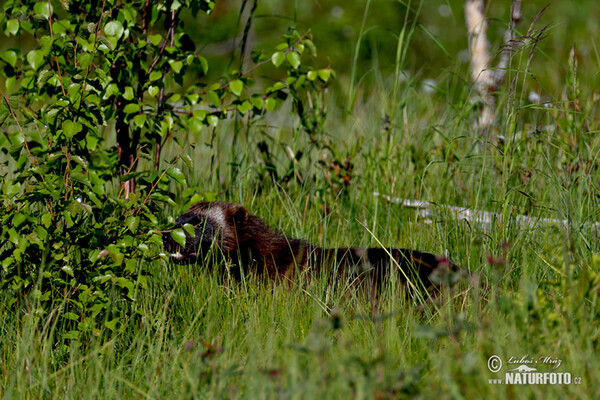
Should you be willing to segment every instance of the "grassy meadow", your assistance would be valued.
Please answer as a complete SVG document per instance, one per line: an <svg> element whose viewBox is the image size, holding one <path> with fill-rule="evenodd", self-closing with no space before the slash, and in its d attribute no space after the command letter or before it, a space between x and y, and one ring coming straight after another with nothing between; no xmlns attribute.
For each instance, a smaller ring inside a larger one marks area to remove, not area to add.
<svg viewBox="0 0 600 400"><path fill-rule="evenodd" d="M600 306L600 245L597 225L600 203L598 74L600 63L595 41L586 31L594 17L563 13L565 5L553 5L534 28L546 28L538 43L525 38L516 47L499 94L495 127L486 137L477 132L478 105L469 80L468 65L456 53L467 44L461 2L412 2L411 7L424 7L420 18L438 27L437 35L429 35L401 14L394 32L376 30L379 1L369 7L344 15L355 32L340 46L350 52L328 56L337 77L324 98L327 114L318 146L298 129L300 122L286 105L276 115L250 123L242 117L192 136L163 150L173 156L185 152L195 160L195 170L183 169L190 185L201 187L205 198L241 203L276 229L326 247L380 245L417 249L446 255L473 275L434 298L412 296L397 282L390 282L375 299L344 282L321 280L274 283L250 276L238 283L196 265L178 265L159 258L142 268L149 273L148 288L137 293L131 317L119 331L100 331L90 342L76 343L60 338L61 320L8 306L8 293L0 293L0 390L4 398L61 398L188 399L241 398L261 399L530 398L596 398L600 391ZM504 379L504 372L520 364L508 364L509 358L535 360L539 372L572 373L571 385L507 385L490 383L489 379ZM496 212L498 217L486 226L456 218L439 204ZM434 203L435 218L423 218L414 210L389 201L374 193ZM505 10L492 4L493 48L499 48ZM445 17L429 15L445 4L452 12L452 37L442 41ZM569 53L574 43L560 30L580 18L586 21L572 33L586 52ZM560 220L566 224L541 223L533 228L518 225L517 215ZM385 55L374 56L378 36L369 36L370 29L394 42ZM520 31L524 35L540 8L526 6ZM165 210L161 228L167 229L186 204ZM444 59L421 68L418 50L427 47L428 53ZM495 354L503 360L502 373L491 373L487 361ZM327 42L307 16L302 23L314 29L316 46ZM408 48L405 57L396 47L401 39ZM268 154L259 150L259 142L268 144ZM593 2L581 2L581 6L593 10ZM368 44L372 48L368 56L362 53ZM334 1L321 6L332 9ZM71 356L62 357L67 346Z"/></svg>

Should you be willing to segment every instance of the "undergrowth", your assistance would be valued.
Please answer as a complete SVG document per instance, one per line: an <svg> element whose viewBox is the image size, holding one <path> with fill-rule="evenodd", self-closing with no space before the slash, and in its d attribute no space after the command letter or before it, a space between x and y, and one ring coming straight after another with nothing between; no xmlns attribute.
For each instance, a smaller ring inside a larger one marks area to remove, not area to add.
<svg viewBox="0 0 600 400"><path fill-rule="evenodd" d="M432 93L423 91L420 82L380 76L367 97L361 94L360 77L354 75L348 104L329 99L327 114L315 117L322 126L312 137L299 128L305 122L284 108L278 115L250 121L244 118L187 135L187 141L162 149L166 159L182 154L204 161L203 168L181 169L190 186L203 188L199 196L241 203L276 229L326 247L383 245L418 249L448 255L470 274L456 289L445 288L439 296L419 303L399 284L391 283L374 297L343 283L328 285L326 279L272 283L253 276L236 283L203 269L201 265L179 265L157 258L144 264L147 286L131 303L130 314L118 329L99 328L87 341L74 341L62 335L61 320L36 311L39 299L32 295L12 308L8 291L0 293L0 314L4 322L0 332L0 389L5 398L434 398L524 398L593 397L600 382L598 307L600 258L598 237L599 177L598 107L577 73L576 48L563 62L570 67L561 92L535 103L529 100L527 88L535 78L528 64L540 62L525 44L516 51L497 108L496 133L482 138L475 128L478 108L468 84L450 72L444 85ZM571 373L572 385L495 385L490 380L504 377L489 370L489 359L496 354L505 362L502 372L532 359L540 372ZM440 205L435 218L423 218L414 210L388 201L374 192L400 198L424 200ZM487 226L452 215L441 204L496 212L497 218ZM163 210L160 226L167 228L188 204L184 202ZM515 222L518 215L556 220L527 228ZM406 19L406 34L398 36L399 49L409 45L414 26ZM397 71L405 68L399 51Z"/></svg>

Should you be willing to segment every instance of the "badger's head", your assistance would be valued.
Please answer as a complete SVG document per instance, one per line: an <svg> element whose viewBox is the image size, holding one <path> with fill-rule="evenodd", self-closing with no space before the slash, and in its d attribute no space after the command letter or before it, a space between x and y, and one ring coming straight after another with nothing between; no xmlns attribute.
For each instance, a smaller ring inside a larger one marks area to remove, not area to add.
<svg viewBox="0 0 600 400"><path fill-rule="evenodd" d="M247 211L243 206L220 202L198 202L176 220L175 227L163 233L163 242L165 249L173 260L180 262L193 262L204 259L211 251L219 251L226 255L237 250L239 242L238 229L244 225L247 215ZM185 233L185 248L173 238L172 232ZM193 230L194 235L190 234Z"/></svg>

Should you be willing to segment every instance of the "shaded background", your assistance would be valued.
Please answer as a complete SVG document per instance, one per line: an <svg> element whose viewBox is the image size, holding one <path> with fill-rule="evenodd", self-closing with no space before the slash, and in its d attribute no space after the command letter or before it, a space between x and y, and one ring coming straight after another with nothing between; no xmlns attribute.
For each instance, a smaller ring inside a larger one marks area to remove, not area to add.
<svg viewBox="0 0 600 400"><path fill-rule="evenodd" d="M416 28L410 40L409 47L402 65L405 77L443 87L449 79L468 80L469 55L467 48L467 34L464 18L464 1L395 1L383 0L342 2L334 0L312 1L272 1L258 1L250 32L249 47L256 50L273 48L288 25L295 24L300 31L312 30L318 51L319 61L334 68L338 77L332 87L339 102L346 102L354 53L359 43L356 77L366 89L361 96L368 96L368 89L380 85L384 86L393 78L398 40L406 18L408 23L407 30L415 23ZM568 69L567 57L571 48L576 45L579 64L579 73L585 76L589 84L584 90L596 90L598 83L598 67L600 63L597 41L599 27L596 16L600 14L600 5L594 1L551 2L538 0L523 1L522 8L523 16L518 28L518 35L525 36L536 16L538 20L533 29L546 28L542 40L538 45L535 59L530 69L536 79L530 88L552 97L560 97ZM246 11L239 19L243 1L218 1L214 11L210 16L200 15L196 24L187 24L203 55L211 60L212 74L219 74L224 66L231 62L231 53L240 39L247 16ZM497 55L502 46L502 37L509 21L510 1L489 1L487 13L490 22L488 32L492 55ZM359 41L363 19L364 21L363 38ZM248 0L245 9L250 9L254 3Z"/></svg>
<svg viewBox="0 0 600 400"><path fill-rule="evenodd" d="M372 90L389 88L393 84L397 58L398 39L404 27L407 34L411 32L404 57L400 59L401 80L406 80L409 86L440 93L447 102L469 89L469 59L463 0L410 1L374 0L368 1L310 0L306 1L248 0L218 1L210 16L200 12L196 19L184 15L185 29L196 44L198 53L208 59L210 68L207 76L189 74L188 83L200 81L210 84L223 77L226 72L241 65L240 44L248 19L252 13L252 23L249 30L244 65L252 66L251 53L265 51L269 56L289 26L295 25L300 32L311 31L318 51L317 60L321 67L331 66L336 71L336 78L330 85L330 99L343 109L348 105L351 82L358 88L356 104L367 102ZM598 89L600 60L598 45L600 3L591 0L565 1L527 0L522 3L522 16L517 35L524 37L534 29L544 29L542 40L536 44L535 54L528 68L531 78L522 90L538 92L542 100L560 100L566 82L569 52L575 45L577 50L578 74L585 79L582 96L590 96ZM497 57L503 46L502 40L509 21L510 1L487 1L487 14L489 21L488 35L491 54ZM17 47L26 52L35 45L30 35L2 36L0 51ZM271 66L258 71L266 79L281 72ZM57 1L55 11L63 10Z"/></svg>

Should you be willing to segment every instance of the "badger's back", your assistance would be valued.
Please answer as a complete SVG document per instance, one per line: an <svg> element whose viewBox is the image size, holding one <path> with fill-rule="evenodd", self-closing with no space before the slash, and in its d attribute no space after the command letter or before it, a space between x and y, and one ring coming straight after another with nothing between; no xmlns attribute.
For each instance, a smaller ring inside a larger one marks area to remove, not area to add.
<svg viewBox="0 0 600 400"><path fill-rule="evenodd" d="M195 236L190 235L186 229L186 245L182 246L175 242L167 231L164 236L165 247L176 261L185 262L211 263L213 256L220 256L230 263L235 276L248 272L267 275L272 278L299 273L347 276L354 278L368 278L375 282L380 283L386 278L390 270L397 270L401 280L417 278L428 287L433 273L458 269L455 265L447 259L433 254L414 250L390 248L344 248L324 249L300 239L290 238L273 230L261 219L249 213L243 206L224 202L201 202L195 204L177 219L174 229L179 229L188 224L194 227Z"/></svg>

